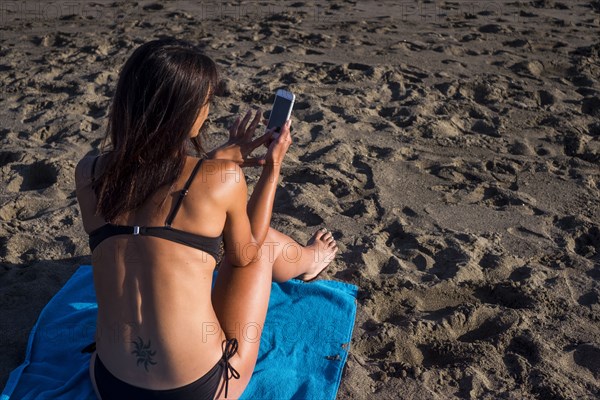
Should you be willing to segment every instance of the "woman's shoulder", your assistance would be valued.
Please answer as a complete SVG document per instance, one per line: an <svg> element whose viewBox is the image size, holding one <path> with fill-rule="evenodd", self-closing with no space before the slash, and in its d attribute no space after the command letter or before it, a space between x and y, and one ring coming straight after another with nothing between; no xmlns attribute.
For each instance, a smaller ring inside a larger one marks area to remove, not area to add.
<svg viewBox="0 0 600 400"><path fill-rule="evenodd" d="M107 153L102 153L100 154L88 154L83 157L77 164L75 170L75 179L77 187L81 187L89 185L93 182L93 178L98 176L98 171L102 169L103 165L104 159Z"/></svg>
<svg viewBox="0 0 600 400"><path fill-rule="evenodd" d="M92 180L92 166L95 159L99 156L95 155L89 155L89 154L80 159L76 166L75 171L75 182L78 187L88 185Z"/></svg>
<svg viewBox="0 0 600 400"><path fill-rule="evenodd" d="M245 177L241 167L235 162L230 160L222 159L206 158L202 160L202 166L189 189L197 195L204 193L203 196L210 195L216 202L221 203L226 199L239 196L247 192L247 185Z"/></svg>
<svg viewBox="0 0 600 400"><path fill-rule="evenodd" d="M245 177L242 169L239 164L231 160L223 159L206 158L201 161L203 165L201 171L203 181L207 181L210 180L225 183L234 183L245 182Z"/></svg>

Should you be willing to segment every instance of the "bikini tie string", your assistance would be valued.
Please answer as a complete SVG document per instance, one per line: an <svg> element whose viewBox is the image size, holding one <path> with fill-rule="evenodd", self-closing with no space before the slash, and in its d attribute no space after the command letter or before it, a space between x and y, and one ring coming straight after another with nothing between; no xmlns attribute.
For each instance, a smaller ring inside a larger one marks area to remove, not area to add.
<svg viewBox="0 0 600 400"><path fill-rule="evenodd" d="M223 341L224 346L223 351L223 359L225 363L224 375L225 383L225 399L228 395L228 387L229 379L233 378L238 379L240 378L240 374L234 367L230 365L229 360L231 358L235 355L238 349L238 342L236 338L234 338L227 340Z"/></svg>

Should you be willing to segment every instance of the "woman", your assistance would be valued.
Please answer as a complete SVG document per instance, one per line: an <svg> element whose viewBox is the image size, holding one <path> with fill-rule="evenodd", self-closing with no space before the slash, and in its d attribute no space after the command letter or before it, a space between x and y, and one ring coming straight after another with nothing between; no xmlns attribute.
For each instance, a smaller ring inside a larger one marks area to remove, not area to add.
<svg viewBox="0 0 600 400"><path fill-rule="evenodd" d="M250 111L232 125L229 142L206 155L198 135L208 115L210 102L218 83L217 69L213 61L190 44L176 40L155 40L137 48L122 69L110 112L106 139L110 150L97 157L84 157L76 167L77 194L85 230L90 236L94 282L98 303L96 347L90 362L90 375L98 397L104 399L194 399L239 398L250 379L258 354L260 334L265 318L272 280L285 281L293 277L310 280L320 273L334 257L338 247L330 233L319 229L305 247L270 227L273 202L282 162L291 143L289 120L277 135L272 130L257 138L252 138L260 120L259 110L253 118ZM262 173L249 200L242 168L246 166L261 166ZM212 277L221 238L224 242L225 252L214 287L211 292ZM269 147L264 159L248 158L251 151L263 144ZM186 155L189 143L204 157L200 159Z"/></svg>

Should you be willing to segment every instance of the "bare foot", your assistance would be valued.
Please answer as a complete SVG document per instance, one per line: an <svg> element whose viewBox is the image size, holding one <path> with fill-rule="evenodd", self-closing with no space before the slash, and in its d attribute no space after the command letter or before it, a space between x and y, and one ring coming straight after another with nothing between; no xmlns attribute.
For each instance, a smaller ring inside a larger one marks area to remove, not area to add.
<svg viewBox="0 0 600 400"><path fill-rule="evenodd" d="M331 233L325 227L317 231L309 240L305 248L314 251L314 256L311 263L304 274L300 275L296 278L306 281L316 278L330 263L334 258L338 250L336 242Z"/></svg>

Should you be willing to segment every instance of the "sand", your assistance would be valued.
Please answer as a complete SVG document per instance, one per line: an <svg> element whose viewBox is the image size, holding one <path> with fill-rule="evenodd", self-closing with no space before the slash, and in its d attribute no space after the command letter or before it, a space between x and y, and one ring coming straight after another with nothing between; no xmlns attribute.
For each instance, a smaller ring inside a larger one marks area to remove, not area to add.
<svg viewBox="0 0 600 400"><path fill-rule="evenodd" d="M360 286L356 325L338 399L579 399L600 397L600 1L397 2L348 0L327 2L105 2L1 2L0 7L0 259L0 378L3 387L10 371L22 362L29 332L44 305L80 264L91 262L74 192L73 167L84 154L97 150L104 131L107 110L120 67L136 45L156 37L173 36L200 43L221 68L227 90L211 110L210 146L222 141L235 115L255 105L268 109L275 89L286 86L298 95L294 114L294 138L277 195L272 225L303 243L321 225L333 231L342 251L323 278L343 280ZM258 170L248 170L248 181L255 182Z"/></svg>

